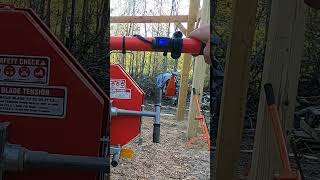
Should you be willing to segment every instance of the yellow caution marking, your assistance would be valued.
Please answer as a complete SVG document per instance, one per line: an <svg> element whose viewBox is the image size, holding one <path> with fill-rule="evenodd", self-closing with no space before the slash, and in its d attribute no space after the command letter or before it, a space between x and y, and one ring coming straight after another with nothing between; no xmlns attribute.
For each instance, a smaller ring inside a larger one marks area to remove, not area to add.
<svg viewBox="0 0 320 180"><path fill-rule="evenodd" d="M120 157L121 158L132 158L134 155L134 151L130 149L127 149L123 148L122 150L121 148Z"/></svg>

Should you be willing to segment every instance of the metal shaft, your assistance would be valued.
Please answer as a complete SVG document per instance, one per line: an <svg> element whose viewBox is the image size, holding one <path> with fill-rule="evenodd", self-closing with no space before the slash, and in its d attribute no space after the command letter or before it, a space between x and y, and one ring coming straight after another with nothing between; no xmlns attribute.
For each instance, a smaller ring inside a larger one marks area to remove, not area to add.
<svg viewBox="0 0 320 180"><path fill-rule="evenodd" d="M156 112L140 111L127 110L115 108L116 107L112 107L111 110L111 115L114 116L141 116L152 117L156 117Z"/></svg>
<svg viewBox="0 0 320 180"><path fill-rule="evenodd" d="M157 88L155 100L155 120L154 124L160 124L160 120L161 106L162 92L161 88Z"/></svg>
<svg viewBox="0 0 320 180"><path fill-rule="evenodd" d="M161 88L157 88L156 92L155 103L155 110L156 114L153 126L154 126L153 133L153 142L155 143L159 143L160 141L160 118L161 106L162 94L162 90Z"/></svg>

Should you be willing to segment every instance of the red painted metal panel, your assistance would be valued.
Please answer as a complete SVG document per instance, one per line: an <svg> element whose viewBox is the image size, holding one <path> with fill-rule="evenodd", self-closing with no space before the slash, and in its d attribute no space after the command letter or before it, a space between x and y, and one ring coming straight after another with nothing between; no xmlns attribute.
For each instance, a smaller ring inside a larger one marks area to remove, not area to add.
<svg viewBox="0 0 320 180"><path fill-rule="evenodd" d="M109 100L105 93L99 88L64 47L49 31L46 27L31 10L15 9L10 10L0 10L0 20L1 24L0 33L0 55L44 57L48 57L50 60L49 81L48 85L36 85L43 88L47 88L48 86L63 87L66 89L66 111L65 116L60 118L27 116L4 115L1 111L0 116L1 121L10 121L9 134L9 142L19 144L32 150L36 150L47 151L51 153L82 155L97 156L101 155L101 144L100 139L104 134L106 130L108 111L106 111ZM96 173L64 171L42 171L31 170L21 173L7 173L5 179L10 180L18 180L22 179L29 180L68 180L72 179L83 180L95 180L97 176ZM23 87L29 87L30 85L19 83ZM9 86L15 86L19 84L9 84Z"/></svg>
<svg viewBox="0 0 320 180"><path fill-rule="evenodd" d="M110 64L110 78L111 82L118 82L122 80L126 81L125 86L123 90L131 90L131 98L127 99L122 99L118 98L110 97L112 101L112 106L122 109L130 110L141 111L141 106L143 103L144 93L136 83L130 76L130 75L126 73L122 66L115 64ZM123 117L113 117L110 126L110 135L111 145L124 145L134 138L138 135L140 131L139 129L141 121L141 117L135 117L125 116ZM112 88L113 85L111 83L111 91L118 88ZM118 86L120 90L121 91L121 87ZM128 98L123 96L122 98Z"/></svg>

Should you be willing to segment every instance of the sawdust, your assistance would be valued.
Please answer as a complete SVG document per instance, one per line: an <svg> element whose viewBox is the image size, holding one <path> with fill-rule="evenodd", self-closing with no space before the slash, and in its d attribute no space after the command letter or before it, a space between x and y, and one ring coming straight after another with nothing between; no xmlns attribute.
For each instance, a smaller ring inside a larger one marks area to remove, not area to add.
<svg viewBox="0 0 320 180"><path fill-rule="evenodd" d="M138 145L138 137L134 139L124 147L133 149L135 152L135 157L131 159L122 159L117 167L111 167L111 180L129 180L133 179L144 180L168 180L172 179L195 180L208 180L210 176L210 155L205 143L198 143L190 148L185 147L186 141L187 121L176 121L173 110L167 110L162 111L161 118L161 140L160 144L152 143L153 118L142 118L142 131L141 136L143 140L142 145Z"/></svg>
<svg viewBox="0 0 320 180"><path fill-rule="evenodd" d="M132 148L135 152L135 157L132 159L122 159L117 167L111 168L111 180L168 180L172 179L193 180L206 180L210 179L210 155L205 143L196 144L191 148L185 148L186 141L187 121L176 121L175 116L176 108L164 105L162 108L161 119L161 140L160 144L156 144L152 143L153 118L143 118L142 123L142 132L141 136L143 140L142 145L138 145L138 137L125 146L127 148ZM243 139L241 145L241 150L250 150L247 152L241 152L240 155L239 167L237 170L237 174L240 180L247 180L247 173L249 172L252 155L251 151L253 147L254 135L254 131L250 130L244 130ZM320 179L320 175L319 160L310 160L306 159L301 162L303 166L304 175L306 180L311 180ZM152 104L146 104L146 110L152 111ZM205 112L206 119L209 119L209 113ZM213 170L212 175L214 179L215 175ZM213 169L215 168L213 163Z"/></svg>

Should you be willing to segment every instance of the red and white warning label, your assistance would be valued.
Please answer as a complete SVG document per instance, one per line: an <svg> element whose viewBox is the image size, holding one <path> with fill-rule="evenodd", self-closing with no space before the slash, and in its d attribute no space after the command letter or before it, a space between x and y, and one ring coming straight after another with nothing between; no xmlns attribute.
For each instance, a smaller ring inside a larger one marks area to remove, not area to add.
<svg viewBox="0 0 320 180"><path fill-rule="evenodd" d="M49 82L50 63L50 59L46 57L21 56L5 55L0 55L0 82L4 82L8 83L12 82L17 83L25 83L36 84L47 85Z"/></svg>
<svg viewBox="0 0 320 180"><path fill-rule="evenodd" d="M65 117L66 109L66 102L67 92L65 87L32 87L18 86L0 85L0 113L5 114L21 116L27 116L61 118Z"/></svg>
<svg viewBox="0 0 320 180"><path fill-rule="evenodd" d="M127 89L126 86L126 80L124 79L110 79L110 98L121 99L131 99L131 89Z"/></svg>
<svg viewBox="0 0 320 180"><path fill-rule="evenodd" d="M131 99L131 90L129 89L114 89L116 90L111 90L110 94L110 98L115 99Z"/></svg>

